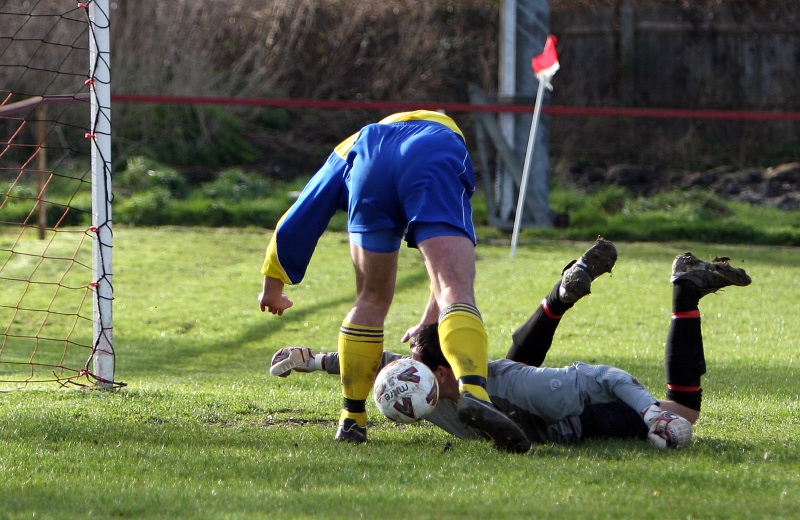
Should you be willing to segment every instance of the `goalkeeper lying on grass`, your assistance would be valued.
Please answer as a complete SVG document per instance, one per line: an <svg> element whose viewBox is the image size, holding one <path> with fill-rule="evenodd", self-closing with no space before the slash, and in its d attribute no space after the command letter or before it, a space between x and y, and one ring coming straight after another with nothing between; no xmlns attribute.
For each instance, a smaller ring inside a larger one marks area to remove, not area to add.
<svg viewBox="0 0 800 520"><path fill-rule="evenodd" d="M744 270L730 266L726 257L705 263L688 253L677 256L672 266L673 303L665 354L667 399L657 400L629 373L609 365L589 365L578 362L563 368L540 368L562 317L579 299L589 293L592 281L612 268L616 259L616 250L611 243L600 238L595 245L566 267L559 281L524 325L513 334L512 345L505 359L489 362L488 392L494 404L521 427L531 442L564 444L592 438L647 438L657 448L684 447L690 443L693 423L699 418L701 405L700 379L706 370L698 304L702 297L727 286L747 286L751 280ZM440 389L440 401L427 420L462 439L482 438L481 433L462 424L457 417L458 384L440 348L435 324L409 330L403 340L411 339L412 357L425 363L436 375ZM270 373L286 377L293 370L300 372L324 370L332 374L339 374L338 354L334 353L315 354L310 348L290 347L279 350L274 356ZM384 351L383 365L403 356Z"/></svg>

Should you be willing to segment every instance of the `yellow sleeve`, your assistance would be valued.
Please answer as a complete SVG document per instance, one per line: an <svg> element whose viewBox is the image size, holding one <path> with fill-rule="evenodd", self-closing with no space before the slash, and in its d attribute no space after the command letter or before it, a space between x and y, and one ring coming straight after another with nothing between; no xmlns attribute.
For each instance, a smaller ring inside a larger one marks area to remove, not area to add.
<svg viewBox="0 0 800 520"><path fill-rule="evenodd" d="M277 239L278 231L277 229L280 225L280 221L271 238L267 248L264 262L261 269L261 273L265 276L281 280L288 285L293 285L287 274L281 264L278 257L277 250Z"/></svg>

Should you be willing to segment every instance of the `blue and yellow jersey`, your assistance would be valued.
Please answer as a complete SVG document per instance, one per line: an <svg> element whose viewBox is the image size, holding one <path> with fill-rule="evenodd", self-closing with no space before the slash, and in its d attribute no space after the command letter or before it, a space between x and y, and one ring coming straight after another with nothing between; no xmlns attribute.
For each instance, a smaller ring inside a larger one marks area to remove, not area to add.
<svg viewBox="0 0 800 520"><path fill-rule="evenodd" d="M261 271L263 275L282 280L285 284L298 284L303 278L319 239L337 210L347 210L349 192L346 184L347 156L360 134L360 132L349 137L338 145L305 187L297 200L281 218L267 248L266 255ZM420 110L393 114L381 120L378 124L386 124L408 121L424 121L442 124L463 138L463 134L454 121L450 117L434 111Z"/></svg>
<svg viewBox="0 0 800 520"><path fill-rule="evenodd" d="M456 124L450 117L438 112L423 110L408 112L393 114L379 121L379 124L388 124L396 122L411 121L424 121L435 122L443 125L459 135L464 139L463 134ZM341 143L334 149L334 153L343 158L345 158L360 134L357 132Z"/></svg>

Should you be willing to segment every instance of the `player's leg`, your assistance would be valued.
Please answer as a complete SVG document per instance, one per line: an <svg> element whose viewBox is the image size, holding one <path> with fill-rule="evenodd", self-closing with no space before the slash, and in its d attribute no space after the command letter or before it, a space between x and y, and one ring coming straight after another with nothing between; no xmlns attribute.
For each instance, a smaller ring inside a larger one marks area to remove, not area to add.
<svg viewBox="0 0 800 520"><path fill-rule="evenodd" d="M401 138L387 125L368 125L361 130L347 157L351 164L347 184L349 192L348 205L348 230L350 234L351 254L356 276L357 297L354 305L341 324L338 343L341 385L344 403L335 440L358 443L366 441L366 416L365 405L379 367L383 350L384 324L394 293L399 248L406 223L398 218L402 211L397 199L396 173L393 149L401 145Z"/></svg>
<svg viewBox="0 0 800 520"><path fill-rule="evenodd" d="M450 363L463 391L468 391L477 397L489 401L485 388L488 371L488 340L481 316L476 306L473 286L475 274L475 255L473 243L467 237L450 235L427 238L418 244L431 280L431 288L440 310L438 331L443 353Z"/></svg>
<svg viewBox="0 0 800 520"><path fill-rule="evenodd" d="M393 298L397 268L398 252L374 252L361 247L365 235L352 235L351 253L356 275L357 297L354 305L343 321L339 332L338 347L342 393L344 401L335 440L357 443L366 441L366 427L367 417L365 405L381 362L384 343L384 321Z"/></svg>
<svg viewBox="0 0 800 520"><path fill-rule="evenodd" d="M438 332L443 353L458 380L461 393L458 412L460 419L467 424L478 428L492 438L499 449L523 453L530 448L530 443L520 428L493 405L485 389L488 372L488 340L481 316L476 305L473 286L475 275L475 236L470 197L475 190L474 175L470 157L462 138L439 124L405 125L401 130L407 135L402 147L396 149L395 167L401 170L397 183L398 193L408 223L406 237L409 247L418 247L425 262L439 314Z"/></svg>
<svg viewBox="0 0 800 520"><path fill-rule="evenodd" d="M578 260L574 260L564 268L560 279L532 315L512 336L512 344L505 358L533 366L541 366L552 344L553 337L563 315L581 298L590 293L591 283L599 276L612 270L617 258L617 253L613 244L599 236L596 243L585 252Z"/></svg>
<svg viewBox="0 0 800 520"><path fill-rule="evenodd" d="M665 366L667 390L667 399L662 404L662 408L673 411L695 423L700 414L702 397L701 378L705 373L706 369L699 303L700 299L706 295L728 286L746 286L752 281L744 270L730 266L727 258L718 258L710 262L701 261L689 252L676 257L672 267L673 298L671 320L665 350Z"/></svg>
<svg viewBox="0 0 800 520"><path fill-rule="evenodd" d="M458 414L461 421L470 426L478 428L491 438L499 449L514 452L527 452L530 448L530 442L520 428L493 405L486 390L486 382L488 375L488 340L481 316L475 304L474 290L475 264L474 243L467 236L437 236L421 239L424 229L418 229L417 241L430 277L433 292L440 310L438 331L442 352L449 363L459 384L460 397L458 405Z"/></svg>
<svg viewBox="0 0 800 520"><path fill-rule="evenodd" d="M476 306L473 287L475 276L475 236L470 197L474 190L474 174L468 152L462 138L440 125L413 125L401 130L409 133L402 147L398 148L395 163L401 170L397 186L399 195L408 224L406 236L409 246L418 248L425 262L431 284L431 289L440 313L438 330L442 349L462 387L480 399L489 401L484 385L488 369L488 343L481 316Z"/></svg>

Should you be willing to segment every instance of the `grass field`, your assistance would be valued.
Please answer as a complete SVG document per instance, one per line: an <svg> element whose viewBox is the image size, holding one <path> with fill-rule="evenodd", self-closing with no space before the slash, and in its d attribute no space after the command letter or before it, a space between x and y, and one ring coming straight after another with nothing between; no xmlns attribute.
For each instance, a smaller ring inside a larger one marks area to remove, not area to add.
<svg viewBox="0 0 800 520"><path fill-rule="evenodd" d="M578 360L616 365L634 374L659 397L663 397L663 348L670 312L669 268L674 255L688 250L705 259L724 254L751 273L753 284L706 297L701 303L708 370L703 380L705 405L690 449L660 452L639 441L595 441L576 446L539 446L524 456L499 453L487 443L460 441L430 425L397 426L380 417L371 402L370 442L360 447L331 442L340 403L339 378L320 373L271 378L267 371L272 352L290 344L334 351L339 323L352 302L354 281L344 233L325 234L303 284L288 290L296 305L281 318L259 312L256 298L261 282L259 270L269 233L261 230L170 228L117 228L114 239L114 311L117 378L128 385L115 392L64 390L34 385L0 395L0 518L294 518L298 517L457 518L797 518L800 514L800 359L798 355L800 258L797 249L689 244L616 243L620 256L614 272L595 281L593 292L566 315L546 364L557 367ZM524 242L511 259L508 244L479 244L477 297L490 337L490 357L503 357L511 334L553 285L566 262L580 255L595 237L583 242ZM397 295L386 324L387 349L404 350L398 338L417 321L427 296L428 280L416 252L402 251Z"/></svg>

